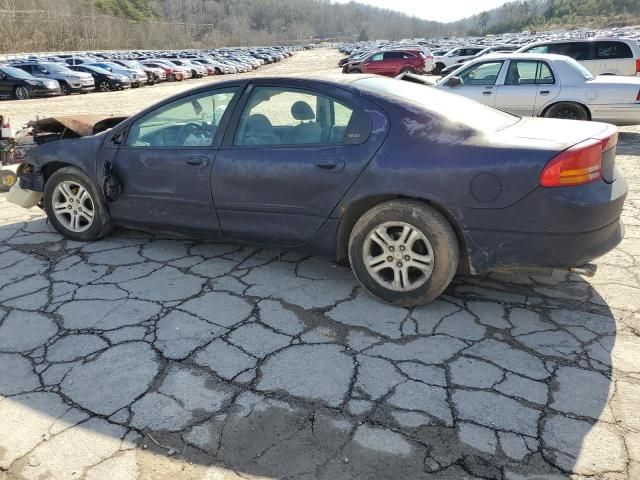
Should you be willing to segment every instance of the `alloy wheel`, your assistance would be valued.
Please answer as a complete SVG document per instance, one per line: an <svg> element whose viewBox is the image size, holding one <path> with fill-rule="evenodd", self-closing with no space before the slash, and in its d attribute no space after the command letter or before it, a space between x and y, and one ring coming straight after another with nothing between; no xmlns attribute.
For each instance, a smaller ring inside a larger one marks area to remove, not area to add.
<svg viewBox="0 0 640 480"><path fill-rule="evenodd" d="M434 264L434 255L432 246L424 234L414 226L404 222L386 222L374 228L367 236L363 245L363 256L365 267L372 278L382 286L393 291L405 292L414 290L425 284L432 275Z"/></svg>
<svg viewBox="0 0 640 480"><path fill-rule="evenodd" d="M15 95L18 100L23 100L28 98L28 92L26 88L21 86L18 86L15 91Z"/></svg>
<svg viewBox="0 0 640 480"><path fill-rule="evenodd" d="M91 196L85 187L74 181L62 181L58 186L56 186L52 199L52 207L57 220L66 228L71 231L77 233L83 232L90 228L93 222L95 214L95 205Z"/></svg>

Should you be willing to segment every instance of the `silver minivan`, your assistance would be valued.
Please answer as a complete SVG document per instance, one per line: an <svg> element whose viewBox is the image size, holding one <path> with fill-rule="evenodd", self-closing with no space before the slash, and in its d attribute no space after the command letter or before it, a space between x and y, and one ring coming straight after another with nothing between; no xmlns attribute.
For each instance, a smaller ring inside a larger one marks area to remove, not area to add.
<svg viewBox="0 0 640 480"><path fill-rule="evenodd" d="M554 41L536 42L525 46L518 50L517 53L547 53L564 55L574 58L595 75L611 75L640 76L640 46L634 40L617 38L595 38L591 39L559 40Z"/></svg>

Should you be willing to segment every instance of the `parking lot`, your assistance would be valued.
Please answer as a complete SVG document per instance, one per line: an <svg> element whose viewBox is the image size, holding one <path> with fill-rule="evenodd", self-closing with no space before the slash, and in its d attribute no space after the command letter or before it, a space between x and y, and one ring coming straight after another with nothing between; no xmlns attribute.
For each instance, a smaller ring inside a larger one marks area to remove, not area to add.
<svg viewBox="0 0 640 480"><path fill-rule="evenodd" d="M0 479L98 480L169 479L340 479L489 478L493 479L640 478L640 126L621 128L617 166L631 184L625 210L626 238L618 248L596 262L599 270L594 279L558 272L551 277L497 274L479 278L457 278L441 299L427 306L408 310L383 304L367 295L358 285L349 269L323 259L300 254L118 230L104 240L86 244L65 240L50 227L40 209L24 210L7 203L0 193ZM17 126L37 116L84 113L132 113L174 93L223 77L121 92L0 103L3 113ZM247 76L337 72L337 50L299 51L294 57Z"/></svg>

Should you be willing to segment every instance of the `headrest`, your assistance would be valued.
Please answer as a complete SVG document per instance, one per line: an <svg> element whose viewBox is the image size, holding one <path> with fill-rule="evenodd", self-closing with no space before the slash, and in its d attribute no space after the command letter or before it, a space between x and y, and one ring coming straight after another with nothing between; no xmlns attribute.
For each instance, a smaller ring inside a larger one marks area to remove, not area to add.
<svg viewBox="0 0 640 480"><path fill-rule="evenodd" d="M315 115L310 105L303 101L299 101L294 103L291 109L291 113L294 119L301 121L310 120L315 119Z"/></svg>
<svg viewBox="0 0 640 480"><path fill-rule="evenodd" d="M246 127L248 131L257 132L264 131L268 131L272 129L271 123L265 115L259 114L254 114L249 117L247 121L247 125Z"/></svg>

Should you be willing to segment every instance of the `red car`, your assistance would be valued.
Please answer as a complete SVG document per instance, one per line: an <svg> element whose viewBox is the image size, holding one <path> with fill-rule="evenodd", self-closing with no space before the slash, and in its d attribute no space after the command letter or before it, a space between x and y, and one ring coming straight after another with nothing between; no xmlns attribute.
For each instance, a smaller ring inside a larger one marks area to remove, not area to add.
<svg viewBox="0 0 640 480"><path fill-rule="evenodd" d="M353 63L347 63L343 68L343 73L362 73L375 74L394 77L402 73L425 73L425 58L424 53L419 50L390 50L384 51L374 52L363 59Z"/></svg>

